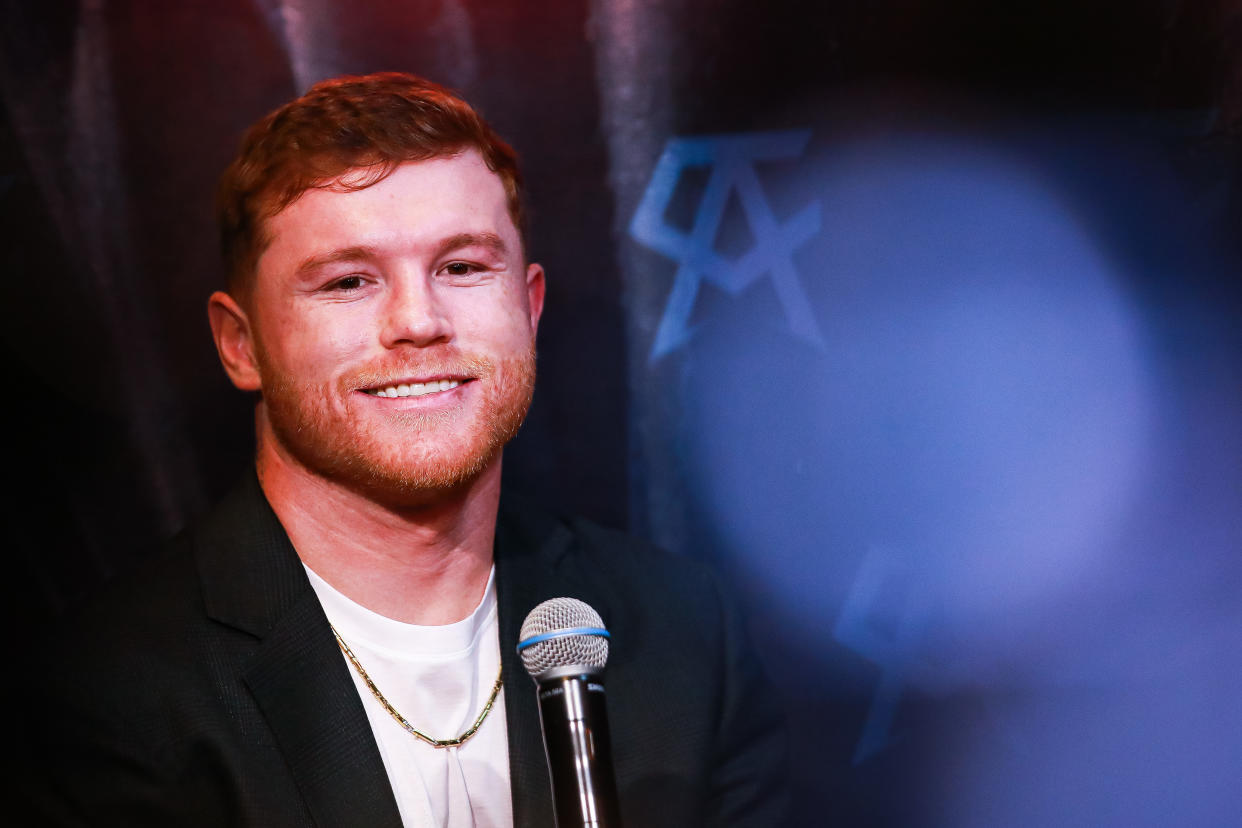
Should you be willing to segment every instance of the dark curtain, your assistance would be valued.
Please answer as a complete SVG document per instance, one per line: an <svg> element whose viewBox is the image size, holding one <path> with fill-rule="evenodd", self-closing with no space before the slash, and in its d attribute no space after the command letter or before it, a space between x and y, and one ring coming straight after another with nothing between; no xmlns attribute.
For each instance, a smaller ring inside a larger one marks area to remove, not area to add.
<svg viewBox="0 0 1242 828"><path fill-rule="evenodd" d="M4 361L9 371L5 598L18 659L37 630L140 561L212 503L250 462L252 401L228 386L208 337L204 298L222 282L211 211L215 183L246 125L324 76L382 70L414 71L458 89L518 148L530 186L532 255L550 274L535 405L505 460L505 485L720 565L750 609L757 644L790 714L801 824L1029 825L1218 823L1235 808L1237 696L1242 484L1238 127L1242 124L1242 9L1233 0L1068 3L896 0L862 3L553 0L549 2L273 0L6 2L0 46L0 202L3 206Z"/></svg>

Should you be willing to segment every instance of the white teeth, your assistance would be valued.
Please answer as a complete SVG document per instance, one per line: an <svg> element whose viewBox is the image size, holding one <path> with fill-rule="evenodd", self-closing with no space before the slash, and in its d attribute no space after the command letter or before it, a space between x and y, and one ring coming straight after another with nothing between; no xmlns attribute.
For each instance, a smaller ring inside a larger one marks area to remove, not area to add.
<svg viewBox="0 0 1242 828"><path fill-rule="evenodd" d="M445 391L458 387L461 383L455 380L441 380L421 383L400 384L379 389L367 391L373 395L390 398L404 397L411 396L415 397L437 392Z"/></svg>

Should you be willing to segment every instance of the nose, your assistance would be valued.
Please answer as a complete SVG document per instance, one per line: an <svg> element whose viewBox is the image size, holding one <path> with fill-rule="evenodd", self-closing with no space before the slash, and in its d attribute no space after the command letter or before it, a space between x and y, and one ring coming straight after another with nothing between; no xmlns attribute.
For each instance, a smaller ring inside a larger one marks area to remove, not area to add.
<svg viewBox="0 0 1242 828"><path fill-rule="evenodd" d="M407 343L421 347L451 340L452 336L450 320L443 302L430 279L420 274L410 273L393 279L389 284L381 322L380 338L384 347L392 349Z"/></svg>

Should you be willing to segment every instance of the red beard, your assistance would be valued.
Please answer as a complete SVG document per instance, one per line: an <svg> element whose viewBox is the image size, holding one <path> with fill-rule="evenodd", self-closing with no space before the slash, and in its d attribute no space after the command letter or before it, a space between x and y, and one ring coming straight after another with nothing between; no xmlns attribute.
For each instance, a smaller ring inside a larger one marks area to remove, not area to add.
<svg viewBox="0 0 1242 828"><path fill-rule="evenodd" d="M535 376L535 356L532 348L521 356L498 361L443 352L424 362L365 367L330 383L297 385L278 373L261 352L258 357L263 378L263 400L272 431L283 450L309 471L382 502L400 505L425 501L428 495L454 489L475 480L498 456L503 446L518 432L532 401ZM435 411L378 411L357 390L389 384L397 378L443 376L472 377L463 387L463 404Z"/></svg>

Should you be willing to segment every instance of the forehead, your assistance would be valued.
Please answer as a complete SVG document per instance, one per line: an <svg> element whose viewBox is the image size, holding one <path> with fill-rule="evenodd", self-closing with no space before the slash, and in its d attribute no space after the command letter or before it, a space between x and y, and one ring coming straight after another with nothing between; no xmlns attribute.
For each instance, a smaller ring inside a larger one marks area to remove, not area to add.
<svg viewBox="0 0 1242 828"><path fill-rule="evenodd" d="M500 235L510 250L521 250L517 230L510 215L504 185L499 176L489 169L477 151L469 150L456 155L403 163L381 181L356 191L347 188L366 173L362 170L349 170L327 185L309 190L266 222L269 242L259 259L259 273L291 264L290 259L325 254L344 246L368 246L397 255L414 254L433 247L445 238L467 233Z"/></svg>

